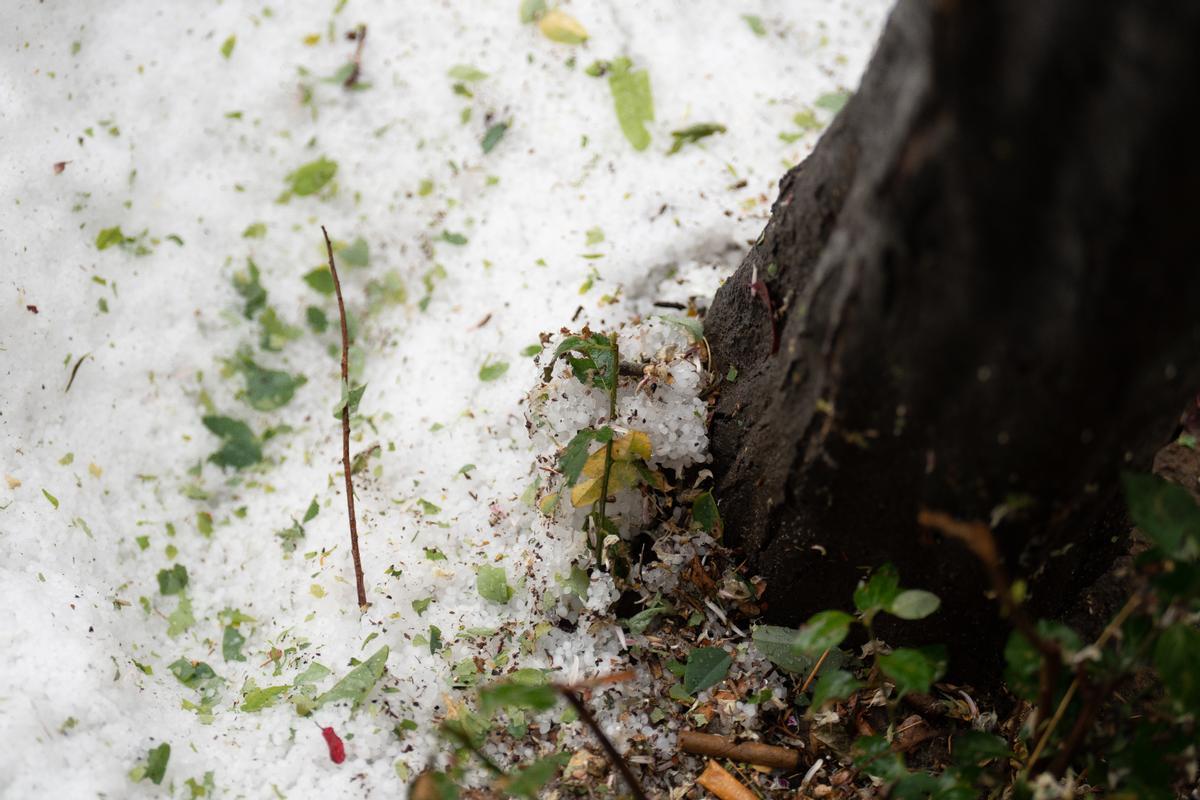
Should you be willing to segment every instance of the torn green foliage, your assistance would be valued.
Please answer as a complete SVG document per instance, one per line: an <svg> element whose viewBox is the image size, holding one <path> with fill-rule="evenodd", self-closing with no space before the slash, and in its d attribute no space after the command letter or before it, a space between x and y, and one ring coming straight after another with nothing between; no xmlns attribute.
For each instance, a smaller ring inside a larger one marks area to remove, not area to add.
<svg viewBox="0 0 1200 800"><path fill-rule="evenodd" d="M383 674L389 653L389 647L384 645L365 661L357 665L329 690L316 699L316 707L321 707L327 703L350 699L353 707L359 706Z"/></svg>
<svg viewBox="0 0 1200 800"><path fill-rule="evenodd" d="M217 451L210 455L208 460L222 468L229 467L239 470L262 461L261 444L248 425L234 418L217 415L207 415L202 418L204 426L221 439L221 446Z"/></svg>
<svg viewBox="0 0 1200 800"><path fill-rule="evenodd" d="M683 129L672 131L673 142L672 146L668 151L668 155L676 153L687 144L694 144L707 137L717 134L723 134L727 130L724 125L716 123L699 123Z"/></svg>
<svg viewBox="0 0 1200 800"><path fill-rule="evenodd" d="M651 141L651 136L645 124L654 120L654 110L648 71L633 69L631 61L625 57L619 57L611 62L608 67L608 80L616 113L622 132L635 149L640 151L646 149Z"/></svg>

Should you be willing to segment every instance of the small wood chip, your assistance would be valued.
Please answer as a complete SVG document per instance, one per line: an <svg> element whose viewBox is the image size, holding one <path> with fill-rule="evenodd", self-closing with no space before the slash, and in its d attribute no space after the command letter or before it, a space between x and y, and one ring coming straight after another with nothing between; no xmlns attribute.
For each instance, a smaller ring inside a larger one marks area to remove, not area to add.
<svg viewBox="0 0 1200 800"><path fill-rule="evenodd" d="M755 794L715 761L710 759L704 771L697 780L697 783L721 800L758 800Z"/></svg>

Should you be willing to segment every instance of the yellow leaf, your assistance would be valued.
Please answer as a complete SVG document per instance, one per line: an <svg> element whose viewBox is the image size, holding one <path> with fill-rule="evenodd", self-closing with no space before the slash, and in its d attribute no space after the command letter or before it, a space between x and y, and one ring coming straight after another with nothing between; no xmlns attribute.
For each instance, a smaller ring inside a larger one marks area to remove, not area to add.
<svg viewBox="0 0 1200 800"><path fill-rule="evenodd" d="M594 503L600 498L602 479L597 477L576 483L571 492L571 501L573 506L580 507Z"/></svg>
<svg viewBox="0 0 1200 800"><path fill-rule="evenodd" d="M646 461L652 454L650 439L646 433L639 431L631 431L630 433L615 440L613 444L613 460L622 462L633 461L636 457Z"/></svg>
<svg viewBox="0 0 1200 800"><path fill-rule="evenodd" d="M586 461L582 470L582 474L586 477L596 479L602 477L604 469L605 460L606 444L591 454Z"/></svg>
<svg viewBox="0 0 1200 800"><path fill-rule="evenodd" d="M314 34L309 34L304 37L303 42L306 46L314 46L320 42L321 35L317 33L312 33Z"/></svg>
<svg viewBox="0 0 1200 800"><path fill-rule="evenodd" d="M554 41L567 44L580 44L588 38L587 30L573 17L560 10L556 9L543 15L538 24L543 35Z"/></svg>
<svg viewBox="0 0 1200 800"><path fill-rule="evenodd" d="M539 511L545 516L552 516L557 506L559 499L559 493L555 492L547 495L540 500L538 504Z"/></svg>

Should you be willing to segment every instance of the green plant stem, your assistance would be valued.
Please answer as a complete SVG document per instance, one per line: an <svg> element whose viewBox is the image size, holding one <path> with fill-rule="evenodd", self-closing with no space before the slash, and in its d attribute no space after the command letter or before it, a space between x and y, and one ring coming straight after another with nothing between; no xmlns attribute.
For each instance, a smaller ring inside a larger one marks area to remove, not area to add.
<svg viewBox="0 0 1200 800"><path fill-rule="evenodd" d="M597 502L596 523L598 530L596 534L595 547L597 564L603 561L603 543L605 534L604 523L606 516L606 506L609 488L615 432L610 437L605 447L605 460L601 486L601 493ZM617 407L617 389L619 381L619 371L616 367L620 364L617 337L615 333L610 335L610 339L612 347L612 362L614 366L610 375L609 398L609 417L608 422L611 430L615 420Z"/></svg>
<svg viewBox="0 0 1200 800"><path fill-rule="evenodd" d="M330 238L324 226L321 226L326 245L330 270L335 290L339 314L341 337L341 371L342 391L348 400L342 409L343 466L349 523L351 550L356 582L357 597L360 611L365 612L369 605L366 597L362 565L358 543L350 453L350 427L348 361L348 335L347 318Z"/></svg>

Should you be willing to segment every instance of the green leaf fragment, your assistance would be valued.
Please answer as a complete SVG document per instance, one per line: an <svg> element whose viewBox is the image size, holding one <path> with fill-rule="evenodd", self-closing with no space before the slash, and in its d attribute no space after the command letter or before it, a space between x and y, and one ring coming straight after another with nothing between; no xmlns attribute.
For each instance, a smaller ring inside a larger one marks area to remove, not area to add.
<svg viewBox="0 0 1200 800"><path fill-rule="evenodd" d="M366 387L365 383L347 391L346 383L342 383L342 395L338 403L333 410L333 415L336 419L341 417L344 409L348 409L351 416L356 413L362 396Z"/></svg>
<svg viewBox="0 0 1200 800"><path fill-rule="evenodd" d="M613 99L616 113L622 132L635 149L640 151L646 149L652 140L645 124L654 120L654 110L648 71L632 69L632 62L624 56L613 60L609 66L608 82Z"/></svg>
<svg viewBox="0 0 1200 800"><path fill-rule="evenodd" d="M245 661L246 657L242 652L242 648L246 640L243 634L233 625L225 626L222 642L222 653L225 661Z"/></svg>
<svg viewBox="0 0 1200 800"><path fill-rule="evenodd" d="M236 35L230 35L222 44L220 48L221 55L226 59L229 59L236 45Z"/></svg>
<svg viewBox="0 0 1200 800"><path fill-rule="evenodd" d="M188 572L185 566L181 564L175 564L172 568L160 570L157 575L157 579L160 593L164 595L171 595L180 594L187 587L189 580Z"/></svg>
<svg viewBox="0 0 1200 800"><path fill-rule="evenodd" d="M58 509L59 507L59 500L52 494L44 488L41 491L47 501L51 504L53 508Z"/></svg>
<svg viewBox="0 0 1200 800"><path fill-rule="evenodd" d="M503 138L511 124L510 120L490 125L486 131L481 143L482 150L485 154L490 153Z"/></svg>
<svg viewBox="0 0 1200 800"><path fill-rule="evenodd" d="M489 382L497 380L507 372L509 365L507 362L493 362L491 363L486 363L480 367L478 375L479 379L484 382Z"/></svg>
<svg viewBox="0 0 1200 800"><path fill-rule="evenodd" d="M815 101L814 105L819 108L835 113L839 112L845 105L850 97L850 93L842 91L824 93Z"/></svg>
<svg viewBox="0 0 1200 800"><path fill-rule="evenodd" d="M459 64L452 67L448 72L448 76L458 81L473 82L482 80L488 77L488 73L482 71L471 65Z"/></svg>
<svg viewBox="0 0 1200 800"><path fill-rule="evenodd" d="M482 565L478 568L476 584L478 592L484 599L501 604L507 604L515 593L507 581L507 576L504 568L488 565Z"/></svg>
<svg viewBox="0 0 1200 800"><path fill-rule="evenodd" d="M329 183L337 173L338 163L322 156L316 160L303 165L284 178L290 185L290 191L299 196L306 196L314 194L319 191Z"/></svg>
<svg viewBox="0 0 1200 800"><path fill-rule="evenodd" d="M760 17L750 14L743 14L742 18L747 24L751 31L757 36L762 37L766 35L767 31Z"/></svg>
<svg viewBox="0 0 1200 800"><path fill-rule="evenodd" d="M711 492L703 492L693 501L692 512L693 523L715 538L720 539L722 535L723 525L714 496Z"/></svg>
<svg viewBox="0 0 1200 800"><path fill-rule="evenodd" d="M239 711L253 713L273 705L280 695L290 687L286 685L277 685L254 689L247 693L239 709Z"/></svg>
<svg viewBox="0 0 1200 800"><path fill-rule="evenodd" d="M369 263L369 246L365 239L361 237L357 237L351 245L343 249L339 252L338 256L342 263L352 267L367 267Z"/></svg>
<svg viewBox="0 0 1200 800"><path fill-rule="evenodd" d="M204 426L221 439L222 445L218 451L209 456L209 460L219 466L240 469L250 466L262 460L262 453L260 443L246 424L233 418L216 415L207 415L202 418Z"/></svg>
<svg viewBox="0 0 1200 800"><path fill-rule="evenodd" d="M324 295L334 295L335 288L331 273L327 266L319 266L304 275L303 280L312 289ZM323 312L321 317L324 318Z"/></svg>
<svg viewBox="0 0 1200 800"><path fill-rule="evenodd" d="M684 145L696 143L709 136L721 133L725 133L727 129L724 125L716 123L699 123L683 129L672 131L671 135L674 139L672 146L668 152L668 156L682 149Z"/></svg>
<svg viewBox="0 0 1200 800"><path fill-rule="evenodd" d="M355 708L363 701L383 673L389 653L389 647L384 645L365 661L357 665L329 690L317 698L316 706L320 707L327 703L349 699Z"/></svg>
<svg viewBox="0 0 1200 800"><path fill-rule="evenodd" d="M156 785L161 785L169 762L171 749L170 745L164 742L158 746L149 750L145 770L143 775Z"/></svg>
<svg viewBox="0 0 1200 800"><path fill-rule="evenodd" d="M689 656L684 675L683 686L688 693L693 695L715 685L724 679L733 660L726 651L720 648L712 647L694 649Z"/></svg>

